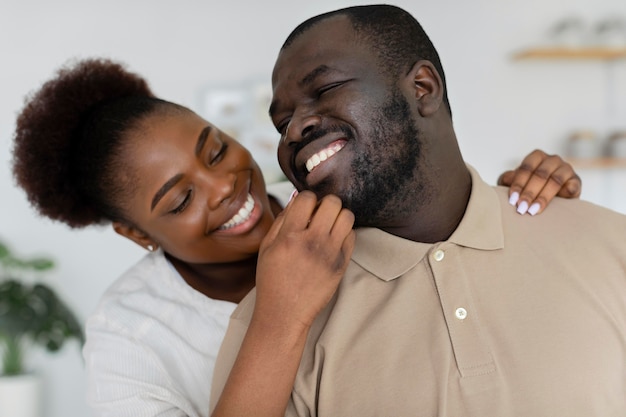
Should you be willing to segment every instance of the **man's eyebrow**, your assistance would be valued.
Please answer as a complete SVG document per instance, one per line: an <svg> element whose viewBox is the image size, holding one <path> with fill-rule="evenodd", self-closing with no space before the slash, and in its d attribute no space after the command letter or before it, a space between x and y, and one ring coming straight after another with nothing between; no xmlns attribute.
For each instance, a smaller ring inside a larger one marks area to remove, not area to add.
<svg viewBox="0 0 626 417"><path fill-rule="evenodd" d="M272 101L268 112L271 119L273 115L274 113L275 115L276 109L279 105L279 101L274 99Z"/></svg>
<svg viewBox="0 0 626 417"><path fill-rule="evenodd" d="M302 87L309 85L314 82L316 78L333 70L325 64L322 64L315 68L304 76L297 84ZM277 108L280 101L276 100L271 103L269 110L270 117L276 112L276 108Z"/></svg>
<svg viewBox="0 0 626 417"><path fill-rule="evenodd" d="M299 83L300 86L305 86L310 84L315 81L316 78L326 73L331 71L330 67L324 64L322 64L317 67L311 71L306 75L305 75Z"/></svg>
<svg viewBox="0 0 626 417"><path fill-rule="evenodd" d="M175 184L179 182L182 177L182 174L177 174L165 183L155 194L152 200L151 207L151 211L153 211L155 207L162 198ZM209 134L212 129L212 126L206 126L200 133L196 144L194 152L197 157L200 154L207 140Z"/></svg>

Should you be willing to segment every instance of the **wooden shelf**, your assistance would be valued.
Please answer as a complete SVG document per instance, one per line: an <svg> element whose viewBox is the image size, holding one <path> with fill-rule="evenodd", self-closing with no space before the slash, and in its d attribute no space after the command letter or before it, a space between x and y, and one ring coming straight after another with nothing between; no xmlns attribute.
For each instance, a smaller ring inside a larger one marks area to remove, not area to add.
<svg viewBox="0 0 626 417"><path fill-rule="evenodd" d="M585 48L561 48L542 47L540 48L533 48L524 50L519 52L514 55L514 59L518 60L533 59L573 59L596 60L605 60L626 59L626 47L618 48L603 47Z"/></svg>
<svg viewBox="0 0 626 417"><path fill-rule="evenodd" d="M623 59L626 59L626 46L622 47L590 47L578 48L574 47L570 48L564 47L543 47L529 48L518 52L513 55L513 59L518 60L560 60L564 61L587 60L605 61L610 71L614 67L607 62ZM571 157L566 160L577 169L610 170L626 170L626 158L606 157L574 158ZM610 96L612 92L611 83L612 77L607 73L607 89L609 108L612 100Z"/></svg>
<svg viewBox="0 0 626 417"><path fill-rule="evenodd" d="M567 162L571 163L575 168L588 169L626 169L626 158L598 157L596 158L567 158Z"/></svg>

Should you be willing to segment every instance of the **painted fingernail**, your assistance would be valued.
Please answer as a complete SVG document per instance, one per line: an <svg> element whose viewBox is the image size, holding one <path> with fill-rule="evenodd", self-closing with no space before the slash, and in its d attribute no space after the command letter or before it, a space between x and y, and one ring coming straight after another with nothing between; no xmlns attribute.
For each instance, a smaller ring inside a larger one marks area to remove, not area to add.
<svg viewBox="0 0 626 417"><path fill-rule="evenodd" d="M519 193L517 192L513 192L510 197L509 200L509 204L515 206L517 202L519 199Z"/></svg>
<svg viewBox="0 0 626 417"><path fill-rule="evenodd" d="M288 200L288 203L292 201L298 194L298 193L297 189L294 189L290 196Z"/></svg>
<svg viewBox="0 0 626 417"><path fill-rule="evenodd" d="M522 201L519 205L517 209L517 211L518 213L523 215L524 214L528 211L528 204L526 201Z"/></svg>
<svg viewBox="0 0 626 417"><path fill-rule="evenodd" d="M533 216L537 214L540 208L540 204L536 202L529 207L528 212L530 214Z"/></svg>

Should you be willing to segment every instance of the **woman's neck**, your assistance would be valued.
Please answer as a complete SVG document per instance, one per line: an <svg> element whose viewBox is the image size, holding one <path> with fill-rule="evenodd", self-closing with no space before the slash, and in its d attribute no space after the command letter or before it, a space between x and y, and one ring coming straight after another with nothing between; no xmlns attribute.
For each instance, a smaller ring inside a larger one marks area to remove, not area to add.
<svg viewBox="0 0 626 417"><path fill-rule="evenodd" d="M257 259L254 257L240 261L227 263L209 264L189 264L181 261L166 254L167 257L186 282L191 287L210 298L215 299L228 301L239 303L245 296L255 285L255 276Z"/></svg>
<svg viewBox="0 0 626 417"><path fill-rule="evenodd" d="M240 261L227 263L205 264L190 264L179 260L171 256L166 253L166 256L190 287L213 299L223 300L238 303L242 300L255 285L255 280L257 260L256 256ZM277 215L283 208L275 198L270 195L270 202L274 215Z"/></svg>

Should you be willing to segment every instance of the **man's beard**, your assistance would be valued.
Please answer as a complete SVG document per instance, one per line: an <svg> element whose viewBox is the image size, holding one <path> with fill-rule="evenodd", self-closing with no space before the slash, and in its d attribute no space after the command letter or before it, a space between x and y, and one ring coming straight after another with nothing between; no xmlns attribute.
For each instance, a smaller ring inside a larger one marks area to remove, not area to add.
<svg viewBox="0 0 626 417"><path fill-rule="evenodd" d="M418 202L423 203L427 198L424 194L424 183L415 179L422 178L419 164L422 146L420 134L414 124L408 102L400 92L395 91L390 98L382 107L373 121L373 133L371 139L360 144L366 146L360 150L352 164L352 187L342 199L344 203L355 215L355 226L366 226L379 227L392 226L407 215L416 211Z"/></svg>

